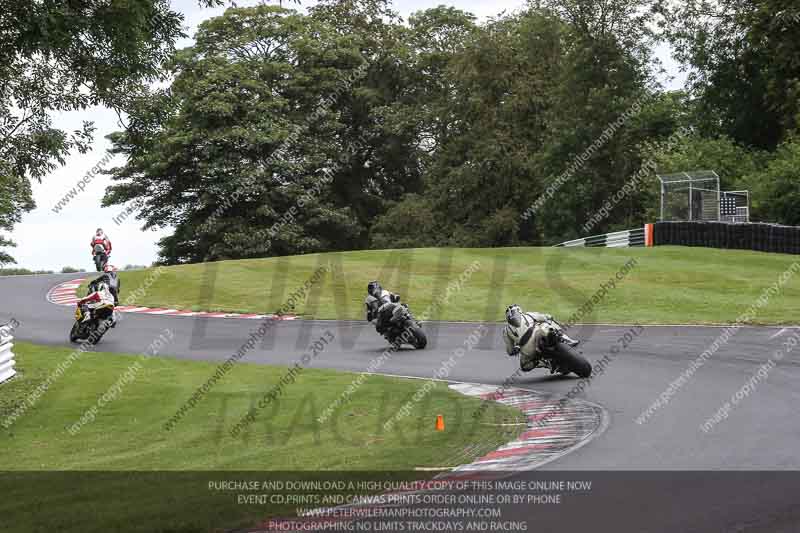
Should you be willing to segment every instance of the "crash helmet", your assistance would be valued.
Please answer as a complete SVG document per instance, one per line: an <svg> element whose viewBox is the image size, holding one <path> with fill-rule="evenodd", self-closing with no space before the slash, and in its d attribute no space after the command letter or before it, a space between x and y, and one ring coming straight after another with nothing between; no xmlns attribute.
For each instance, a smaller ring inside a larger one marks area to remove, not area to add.
<svg viewBox="0 0 800 533"><path fill-rule="evenodd" d="M520 327L522 320L522 311L519 305L513 304L508 306L505 314L507 323L514 327Z"/></svg>
<svg viewBox="0 0 800 533"><path fill-rule="evenodd" d="M98 236L103 235L103 231L102 228L97 228L96 231L96 235Z"/></svg>
<svg viewBox="0 0 800 533"><path fill-rule="evenodd" d="M117 269L115 266L108 264L106 264L103 269L104 272L108 273L112 273L117 271Z"/></svg>
<svg viewBox="0 0 800 533"><path fill-rule="evenodd" d="M373 281L369 281L367 291L369 295L379 299L382 292L382 288L379 282L377 280Z"/></svg>

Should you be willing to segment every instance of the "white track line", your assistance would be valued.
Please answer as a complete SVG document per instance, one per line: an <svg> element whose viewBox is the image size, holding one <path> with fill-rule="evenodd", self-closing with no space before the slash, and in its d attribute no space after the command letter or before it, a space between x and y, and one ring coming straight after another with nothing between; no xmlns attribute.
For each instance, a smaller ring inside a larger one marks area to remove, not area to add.
<svg viewBox="0 0 800 533"><path fill-rule="evenodd" d="M771 335L770 340L782 335L783 334L787 331L787 328L784 328L772 336Z"/></svg>

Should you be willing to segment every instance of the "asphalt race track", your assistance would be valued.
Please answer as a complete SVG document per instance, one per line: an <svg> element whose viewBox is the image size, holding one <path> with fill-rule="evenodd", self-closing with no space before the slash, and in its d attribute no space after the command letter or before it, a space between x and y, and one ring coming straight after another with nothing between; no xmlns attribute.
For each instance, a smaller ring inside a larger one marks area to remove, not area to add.
<svg viewBox="0 0 800 533"><path fill-rule="evenodd" d="M743 328L693 375L676 394L641 425L635 421L724 330L712 327L647 326L625 349L617 342L631 326L584 326L569 333L585 341L581 348L593 363L618 345L620 349L604 371L576 396L605 407L610 422L605 432L581 448L543 467L552 471L617 471L800 470L800 424L796 415L800 396L800 346L787 354L728 417L706 434L699 427L754 376L773 353L796 330L779 328ZM568 520L570 528L588 525L605 514L621 520L619 505L624 505L626 515L620 525L639 524L636 531L734 531L797 531L800 527L796 474L785 490L769 490L769 496L738 501L739 493L725 494L724 483L702 485L702 472L676 477L676 486L668 490L662 485L650 492L594 499ZM165 356L183 359L224 360L237 351L260 322L247 320L129 315L97 345L100 351L140 353L167 327L176 335ZM292 365L309 342L330 329L337 337L333 344L313 362L314 367L359 372L388 346L365 322L307 321L279 322L262 343L244 357L243 362L283 365ZM0 324L14 317L21 324L15 333L17 339L51 345L69 345L67 335L72 322L72 309L47 303L45 295L54 284L74 278L74 274L0 278ZM379 371L398 376L430 377L478 325L459 323L433 323L425 325L430 342L424 351L403 350L392 357ZM499 385L518 370L518 361L504 356L499 324L491 324L491 334L474 350L467 352L450 374L450 380ZM513 381L515 387L566 395L579 379L572 377L554 377L539 369ZM545 511L532 520L557 528L565 526L565 509ZM673 512L658 513L643 500L668 499ZM509 515L531 514L528 508L510 508Z"/></svg>

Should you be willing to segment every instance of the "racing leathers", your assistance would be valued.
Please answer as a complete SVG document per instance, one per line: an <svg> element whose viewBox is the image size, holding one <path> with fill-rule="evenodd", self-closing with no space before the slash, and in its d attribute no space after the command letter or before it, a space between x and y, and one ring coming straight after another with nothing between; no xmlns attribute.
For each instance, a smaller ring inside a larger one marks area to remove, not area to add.
<svg viewBox="0 0 800 533"><path fill-rule="evenodd" d="M524 371L529 371L536 367L543 350L547 343L554 342L556 332L561 330L564 341L575 347L579 342L568 337L554 320L551 315L534 312L522 312L520 318L520 325L516 327L507 323L503 330L503 337L508 355L512 356L519 355L520 359L520 368Z"/></svg>
<svg viewBox="0 0 800 533"><path fill-rule="evenodd" d="M91 282L88 287L90 291L95 291L97 286L102 282L106 284L114 299L114 305L119 306L119 292L121 284L118 276L116 272L110 271L111 272L106 272Z"/></svg>
<svg viewBox="0 0 800 533"><path fill-rule="evenodd" d="M89 286L89 294L77 303L81 307L86 305L89 309L92 314L95 309L106 306L115 307L115 298L110 288L104 275L92 281ZM117 319L115 309L111 315L111 320L110 327L115 327Z"/></svg>
<svg viewBox="0 0 800 533"><path fill-rule="evenodd" d="M400 301L400 296L383 289L382 289L378 297L368 294L365 300L366 314L366 320L370 322L375 320L377 333L383 334L386 331L388 323L391 317L394 305Z"/></svg>
<svg viewBox="0 0 800 533"><path fill-rule="evenodd" d="M94 235L92 239L90 244L92 251L93 256L96 254L95 249L95 245L102 245L107 256L111 254L112 249L112 245L110 239L103 233Z"/></svg>

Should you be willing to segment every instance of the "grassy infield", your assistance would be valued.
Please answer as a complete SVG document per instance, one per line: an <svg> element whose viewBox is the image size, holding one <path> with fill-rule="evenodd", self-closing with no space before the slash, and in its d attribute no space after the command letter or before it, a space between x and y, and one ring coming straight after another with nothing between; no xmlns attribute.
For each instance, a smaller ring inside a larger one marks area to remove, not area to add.
<svg viewBox="0 0 800 533"><path fill-rule="evenodd" d="M381 426L418 390L422 382L372 376L331 420L319 425L315 419L351 383L353 375L308 369L284 393L273 411L269 406L249 429L234 439L228 432L254 402L286 373L284 368L240 364L168 433L161 426L217 368L214 364L96 353L83 354L27 413L5 430L2 423L72 350L17 344L20 376L0 389L0 446L4 457L15 458L3 467L24 470L410 470L416 467L449 466L465 462L513 438L519 429L472 422L470 415L481 403L438 386L397 427L386 433ZM446 302L430 318L449 320L498 320L509 301L567 318L579 308L633 256L638 263L582 322L731 323L795 261L795 257L734 251L664 247L655 249L512 249L371 251L183 266L166 269L136 305L250 312L273 312L324 263L335 267L295 308L295 313L316 318L360 318L366 283L375 277L404 297L419 314L446 295ZM219 496L201 488L194 479L187 481L196 512L172 514L171 528L192 530L264 517L264 508L231 505L220 511ZM797 323L800 319L800 282L792 279L754 321L761 323ZM96 418L71 436L68 429L137 361L141 365L118 398L98 410ZM141 522L144 532L165 521L163 503L182 501L142 483L137 507L155 506L150 520ZM68 501L101 502L108 480L91 490L89 482ZM482 422L512 421L516 412L494 404L484 415ZM149 272L125 272L121 299L144 282ZM127 507L113 503L99 511L130 526ZM448 422L445 433L433 431L435 414L443 414ZM38 485L26 477L15 490L34 490ZM0 516L7 512L15 497L0 500ZM93 521L73 522L69 525L88 532ZM17 499L26 500L32 493L16 493ZM474 263L473 274L461 276ZM48 487L52 478L39 481Z"/></svg>
<svg viewBox="0 0 800 533"><path fill-rule="evenodd" d="M522 427L494 425L521 421L517 411L491 402L480 420L471 418L482 403L437 385L397 426L386 432L381 425L404 405L424 382L372 376L331 419L320 425L315 419L352 383L353 374L307 369L236 439L228 432L285 372L284 368L244 364L238 365L168 433L162 429L165 422L216 369L216 364L89 352L78 358L34 406L6 430L1 427L8 413L49 376L58 363L67 359L72 350L19 343L15 347L22 374L0 388L0 445L4 469L52 471L57 470L114 471L150 470L195 471L187 474L88 474L84 477L14 473L0 474L0 532L10 525L12 531L207 531L213 528L250 524L269 515L291 515L296 505L237 505L238 492L210 491L207 482L235 479L274 480L277 471L397 471L400 478L430 476L413 468L459 465L511 441ZM134 379L73 436L68 431L126 372ZM445 416L446 432L434 430L436 414ZM258 475L209 472L214 471L274 471ZM289 481L306 477L294 474L281 477Z"/></svg>
<svg viewBox="0 0 800 533"><path fill-rule="evenodd" d="M656 248L598 249L511 248L503 249L429 249L336 253L168 267L137 305L184 309L241 312L274 312L287 302L289 295L304 284L320 265L331 264L337 273L326 275L308 300L296 304L295 313L321 319L363 319L363 301L368 280L379 278L385 286L401 294L417 313L421 313L477 260L478 270L464 278L463 290L452 289L448 302L431 319L450 320L501 320L505 306L513 301L527 308L542 309L564 319L577 310L632 257L638 262L632 272L596 306L594 315L584 317L584 322L625 323L732 323L798 258L788 255L696 248L660 247ZM760 313L754 322L768 324L800 322L800 283L793 279ZM150 271L122 273L123 289L131 291L146 281Z"/></svg>

